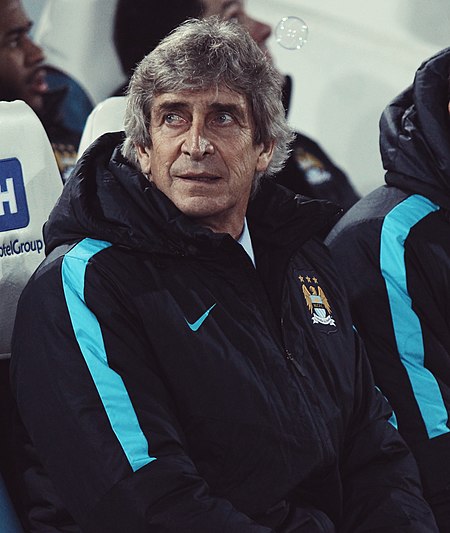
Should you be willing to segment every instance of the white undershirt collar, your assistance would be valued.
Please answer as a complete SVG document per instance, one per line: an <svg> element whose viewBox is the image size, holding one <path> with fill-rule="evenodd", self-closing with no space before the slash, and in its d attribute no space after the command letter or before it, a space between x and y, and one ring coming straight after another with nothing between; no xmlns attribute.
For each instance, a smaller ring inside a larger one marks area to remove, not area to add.
<svg viewBox="0 0 450 533"><path fill-rule="evenodd" d="M244 225L242 233L237 241L244 249L249 256L254 266L256 267L252 243L247 223L246 218L244 218Z"/></svg>

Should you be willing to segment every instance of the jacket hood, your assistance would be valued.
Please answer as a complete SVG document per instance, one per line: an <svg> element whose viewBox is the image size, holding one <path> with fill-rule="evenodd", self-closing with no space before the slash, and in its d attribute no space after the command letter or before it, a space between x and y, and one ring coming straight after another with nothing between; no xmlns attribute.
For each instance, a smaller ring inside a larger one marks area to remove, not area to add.
<svg viewBox="0 0 450 533"><path fill-rule="evenodd" d="M444 207L450 208L450 137L448 103L448 81L450 65L450 47L441 51L423 63L416 73L413 84L392 101L383 113L380 122L380 147L384 167L387 171L386 182L409 192L421 194Z"/></svg>
<svg viewBox="0 0 450 533"><path fill-rule="evenodd" d="M58 245L76 242L87 237L106 241L119 246L155 253L187 255L203 252L208 248L219 246L224 239L232 239L227 234L214 233L208 229L195 224L121 155L120 148L124 138L123 133L107 133L98 139L85 153L78 163L67 183L44 228L44 235L47 255ZM338 207L328 202L308 199L299 196L265 178L249 206L247 217L252 233L265 241L271 241L277 245L288 245L318 234L322 236L330 229L340 212Z"/></svg>

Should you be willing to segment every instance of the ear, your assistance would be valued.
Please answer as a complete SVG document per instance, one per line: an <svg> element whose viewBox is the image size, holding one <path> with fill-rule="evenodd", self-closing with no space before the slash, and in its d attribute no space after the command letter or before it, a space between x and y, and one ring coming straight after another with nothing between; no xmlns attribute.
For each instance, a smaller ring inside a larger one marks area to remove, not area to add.
<svg viewBox="0 0 450 533"><path fill-rule="evenodd" d="M266 145L263 144L259 145L260 150L259 153L256 165L256 172L265 172L270 163L272 159L275 145L275 141L272 141Z"/></svg>
<svg viewBox="0 0 450 533"><path fill-rule="evenodd" d="M135 145L137 157L142 171L145 175L150 175L151 171L151 149L148 147L144 147L139 145Z"/></svg>

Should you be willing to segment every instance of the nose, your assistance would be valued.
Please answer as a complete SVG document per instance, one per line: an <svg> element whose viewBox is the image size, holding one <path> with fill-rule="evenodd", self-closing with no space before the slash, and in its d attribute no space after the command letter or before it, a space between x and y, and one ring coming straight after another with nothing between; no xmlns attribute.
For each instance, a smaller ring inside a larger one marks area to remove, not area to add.
<svg viewBox="0 0 450 533"><path fill-rule="evenodd" d="M33 66L44 61L45 57L44 53L41 47L34 42L29 36L26 36L25 48L25 52L26 62L27 66Z"/></svg>
<svg viewBox="0 0 450 533"><path fill-rule="evenodd" d="M267 40L270 36L272 31L270 26L247 15L245 20L243 24L249 32L251 36L260 47L264 45Z"/></svg>
<svg viewBox="0 0 450 533"><path fill-rule="evenodd" d="M192 124L186 135L182 145L182 153L189 156L192 160L196 161L202 160L206 155L214 153L214 147L207 137L206 137L202 126Z"/></svg>

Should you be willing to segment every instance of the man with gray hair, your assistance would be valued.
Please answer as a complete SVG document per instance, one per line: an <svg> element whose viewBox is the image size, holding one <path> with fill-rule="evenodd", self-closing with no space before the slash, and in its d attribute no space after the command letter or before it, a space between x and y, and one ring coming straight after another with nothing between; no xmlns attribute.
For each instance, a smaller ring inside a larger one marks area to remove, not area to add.
<svg viewBox="0 0 450 533"><path fill-rule="evenodd" d="M422 496L415 463L397 431L389 424L390 407L374 387L369 367L353 330L343 290L319 238L331 225L337 212L329 203L297 197L269 178L283 166L291 137L281 101L281 79L251 37L238 24L211 19L185 22L140 63L130 84L124 134L105 134L82 156L45 228L47 256L22 295L17 316L12 355L12 386L27 437L18 442L27 503L26 528L31 531L240 533L361 531L425 533L438 531L430 511Z"/></svg>
<svg viewBox="0 0 450 533"><path fill-rule="evenodd" d="M181 23L190 18L205 18L216 15L223 20L232 20L247 29L249 33L264 53L270 58L270 52L268 48L268 40L272 31L269 25L255 18L247 11L246 0L117 0L114 25L114 41L118 57L127 80L131 78L137 63L155 48L162 39ZM283 169L276 176L276 182L295 192L312 198L325 199L337 204L346 210L360 198L348 176L331 160L329 156L317 142L303 133L295 132L290 154ZM289 109L293 82L290 76L283 76L283 103L287 113ZM129 81L113 94L123 95Z"/></svg>

